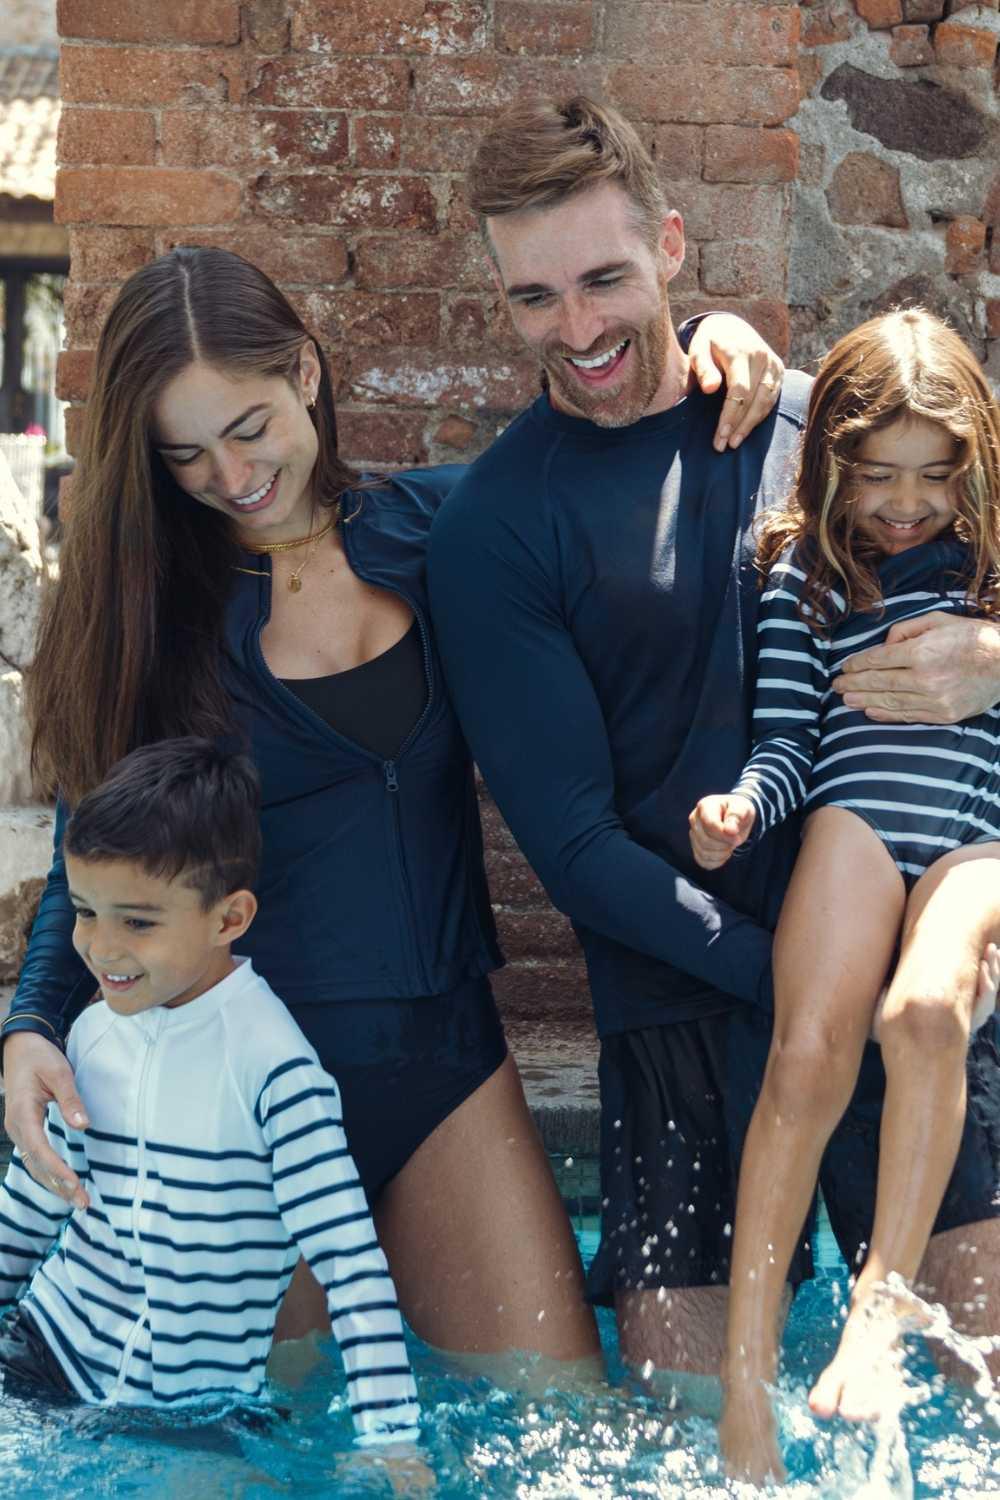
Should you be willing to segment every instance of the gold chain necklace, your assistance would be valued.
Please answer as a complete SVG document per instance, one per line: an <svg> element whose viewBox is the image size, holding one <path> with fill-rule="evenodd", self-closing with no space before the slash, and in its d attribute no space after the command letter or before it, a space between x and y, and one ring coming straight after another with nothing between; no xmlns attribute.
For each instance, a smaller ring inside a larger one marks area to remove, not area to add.
<svg viewBox="0 0 1000 1500"><path fill-rule="evenodd" d="M311 532L308 536L290 541L252 546L245 544L243 549L257 555L271 555L293 550L303 546L307 546L306 556L298 568L290 574L286 584L289 591L297 593L302 589L301 575L308 564L319 541L336 526L340 517L340 501L335 506L332 519L317 532Z"/></svg>

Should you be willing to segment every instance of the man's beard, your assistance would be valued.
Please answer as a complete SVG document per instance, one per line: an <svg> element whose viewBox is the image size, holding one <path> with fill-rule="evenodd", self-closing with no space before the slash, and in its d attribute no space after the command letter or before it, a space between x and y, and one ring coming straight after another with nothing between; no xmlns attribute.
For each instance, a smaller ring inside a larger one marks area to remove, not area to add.
<svg viewBox="0 0 1000 1500"><path fill-rule="evenodd" d="M660 314L638 329L623 326L612 336L602 336L601 344L605 350L628 338L631 345L627 355L630 367L619 385L600 390L589 390L567 370L567 363L562 353L543 354L542 361L551 389L564 407L602 427L617 428L631 425L642 417L651 405L663 378L666 366L668 310L665 299ZM579 352L579 357L592 357L588 352Z"/></svg>

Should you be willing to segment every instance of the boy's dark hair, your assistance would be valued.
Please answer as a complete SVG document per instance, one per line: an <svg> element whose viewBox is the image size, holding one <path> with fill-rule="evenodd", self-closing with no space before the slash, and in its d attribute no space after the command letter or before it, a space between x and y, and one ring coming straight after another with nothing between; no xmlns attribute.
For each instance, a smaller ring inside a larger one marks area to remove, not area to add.
<svg viewBox="0 0 1000 1500"><path fill-rule="evenodd" d="M183 878L183 883L198 892L205 910L235 890L253 887L262 844L259 827L260 789L257 771L245 755L224 751L207 739L187 737L160 741L134 750L114 765L105 780L82 798L65 825L64 852L85 861L132 860L153 877Z"/></svg>

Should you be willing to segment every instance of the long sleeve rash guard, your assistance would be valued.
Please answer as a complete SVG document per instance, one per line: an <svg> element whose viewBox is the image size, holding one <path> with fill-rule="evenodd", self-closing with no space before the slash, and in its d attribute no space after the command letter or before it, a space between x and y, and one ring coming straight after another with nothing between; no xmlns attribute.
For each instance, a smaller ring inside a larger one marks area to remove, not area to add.
<svg viewBox="0 0 1000 1500"><path fill-rule="evenodd" d="M711 446L722 398L692 394L669 410L611 431L557 411L543 393L473 466L442 507L432 531L429 573L432 610L448 683L474 755L511 829L557 907L571 916L586 954L598 1029L607 1034L771 1000L770 937L795 848L794 829L764 839L752 855L709 877L691 859L686 817L701 794L733 783L749 753L758 591L752 531L754 516L788 491L808 389L806 377L791 372L773 414L737 449L718 455Z"/></svg>

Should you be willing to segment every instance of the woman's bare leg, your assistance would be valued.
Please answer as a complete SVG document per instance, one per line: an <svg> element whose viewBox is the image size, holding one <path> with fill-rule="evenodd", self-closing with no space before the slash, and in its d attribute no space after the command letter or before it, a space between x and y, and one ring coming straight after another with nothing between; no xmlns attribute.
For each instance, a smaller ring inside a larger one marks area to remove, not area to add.
<svg viewBox="0 0 1000 1500"><path fill-rule="evenodd" d="M514 1060L509 1055L500 1068L432 1132L381 1194L374 1216L405 1318L420 1338L444 1351L483 1354L522 1349L564 1361L599 1357L600 1346L593 1314L585 1301L583 1273L573 1232L524 1096ZM300 1263L283 1307L276 1338L299 1338L311 1329L329 1327L322 1292L306 1267Z"/></svg>
<svg viewBox="0 0 1000 1500"><path fill-rule="evenodd" d="M1000 931L1000 844L981 844L957 850L935 862L914 887L906 907L900 956L882 1011L880 1038L887 1077L881 1129L876 1211L870 1251L852 1294L852 1308L837 1354L814 1388L809 1403L818 1414L864 1421L878 1417L886 1383L877 1352L890 1359L898 1342L899 1320L907 1315L907 1301L871 1300L872 1289L893 1273L911 1282L919 1268L957 1156L966 1110L966 1058L971 1020L979 989L983 953Z"/></svg>
<svg viewBox="0 0 1000 1500"><path fill-rule="evenodd" d="M724 1381L725 1408L719 1433L729 1473L759 1483L782 1472L766 1385L776 1379L781 1305L787 1271L813 1195L822 1153L852 1094L877 995L890 963L904 907L904 884L883 844L867 823L845 809L823 808L809 818L774 940L775 1026L765 1076L744 1147L738 1191Z"/></svg>

